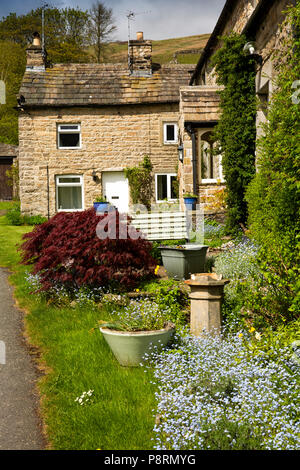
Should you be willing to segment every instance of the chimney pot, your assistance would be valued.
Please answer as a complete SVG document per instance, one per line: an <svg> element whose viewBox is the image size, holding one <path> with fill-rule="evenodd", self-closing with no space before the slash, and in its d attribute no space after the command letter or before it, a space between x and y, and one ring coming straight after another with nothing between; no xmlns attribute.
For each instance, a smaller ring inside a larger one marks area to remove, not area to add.
<svg viewBox="0 0 300 470"><path fill-rule="evenodd" d="M36 46L41 46L41 41L39 33L35 32L33 35L33 45Z"/></svg>
<svg viewBox="0 0 300 470"><path fill-rule="evenodd" d="M139 41L143 41L144 40L143 33L144 32L139 32L135 33L137 34L137 40Z"/></svg>

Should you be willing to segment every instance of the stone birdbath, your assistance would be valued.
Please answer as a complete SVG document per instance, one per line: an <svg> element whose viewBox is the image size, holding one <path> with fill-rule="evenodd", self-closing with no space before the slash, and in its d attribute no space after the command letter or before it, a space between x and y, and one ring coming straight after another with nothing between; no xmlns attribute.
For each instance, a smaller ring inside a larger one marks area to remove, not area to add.
<svg viewBox="0 0 300 470"><path fill-rule="evenodd" d="M184 282L191 288L191 292L189 296L191 300L191 316L190 323L191 335L200 336L203 332L203 331L215 334L220 334L222 321L221 314L221 306L224 290L224 286L231 281L226 279L222 279L222 275L218 275L214 273L200 273L196 274L192 274L190 279Z"/></svg>

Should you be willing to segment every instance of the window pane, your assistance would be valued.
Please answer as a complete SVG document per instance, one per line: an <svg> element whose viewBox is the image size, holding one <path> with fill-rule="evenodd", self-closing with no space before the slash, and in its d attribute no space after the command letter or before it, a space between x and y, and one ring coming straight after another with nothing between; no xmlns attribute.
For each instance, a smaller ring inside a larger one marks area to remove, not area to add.
<svg viewBox="0 0 300 470"><path fill-rule="evenodd" d="M69 184L76 183L81 183L80 177L59 177L59 183L71 183Z"/></svg>
<svg viewBox="0 0 300 470"><path fill-rule="evenodd" d="M82 209L82 189L79 185L78 187L58 187L58 209L61 210Z"/></svg>
<svg viewBox="0 0 300 470"><path fill-rule="evenodd" d="M166 125L166 140L169 141L174 141L175 139L175 125L173 124L171 125Z"/></svg>
<svg viewBox="0 0 300 470"><path fill-rule="evenodd" d="M75 133L69 134L60 133L59 136L59 147L79 147L80 143L80 135L79 133Z"/></svg>
<svg viewBox="0 0 300 470"><path fill-rule="evenodd" d="M171 181L171 199L176 199L178 198L179 186L178 188L179 183L176 176L172 176L170 177Z"/></svg>
<svg viewBox="0 0 300 470"><path fill-rule="evenodd" d="M159 200L163 200L167 198L168 197L167 190L167 175L158 175L157 178L157 199Z"/></svg>

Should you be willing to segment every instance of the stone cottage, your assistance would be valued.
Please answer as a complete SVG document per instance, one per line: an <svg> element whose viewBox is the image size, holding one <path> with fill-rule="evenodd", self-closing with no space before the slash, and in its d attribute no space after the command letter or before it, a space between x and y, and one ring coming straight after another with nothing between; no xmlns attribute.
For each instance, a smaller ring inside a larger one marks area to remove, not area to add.
<svg viewBox="0 0 300 470"><path fill-rule="evenodd" d="M210 60L214 53L221 46L219 38L233 31L239 34L245 34L247 38L246 49L247 53L256 55L257 62L256 83L256 92L261 104L260 108L257 113L257 132L260 133L260 123L265 121L265 111L272 92L273 80L275 71L271 55L273 51L277 46L282 34L280 26L284 18L284 12L287 6L296 2L293 0L227 0L216 25L199 60L188 86L180 89L180 131L182 139L184 157L179 165L180 183L180 191L181 197L185 191L196 193L207 211L214 209L218 206L218 196L224 187L225 183L222 170L222 161L221 156L213 155L212 150L214 143L212 139L212 131L219 119L219 98L214 71L210 65Z"/></svg>
<svg viewBox="0 0 300 470"><path fill-rule="evenodd" d="M48 66L43 52L39 35L35 33L33 44L27 48L27 64L19 95L19 153L21 209L23 214L40 214L44 216L52 216L58 211L84 210L90 207L97 196L104 196L123 212L127 212L130 205L130 191L124 173L125 168L135 166L142 162L146 154L150 157L153 167L153 201L174 200L173 181L177 179L178 157L179 102L179 88L188 85L192 73L190 65L171 64L162 66L152 63L152 44L139 33L136 40L129 42L129 64L61 64Z"/></svg>

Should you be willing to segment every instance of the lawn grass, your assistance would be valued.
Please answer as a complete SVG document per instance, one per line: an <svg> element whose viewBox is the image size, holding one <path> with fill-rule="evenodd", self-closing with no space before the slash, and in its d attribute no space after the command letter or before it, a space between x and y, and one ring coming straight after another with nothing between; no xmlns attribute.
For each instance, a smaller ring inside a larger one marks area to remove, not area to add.
<svg viewBox="0 0 300 470"><path fill-rule="evenodd" d="M7 210L11 207L12 203L12 201L0 201L0 210Z"/></svg>
<svg viewBox="0 0 300 470"><path fill-rule="evenodd" d="M30 293L25 280L25 273L28 268L20 264L20 254L16 250L16 244L20 242L23 233L32 230L27 226L12 227L6 224L5 217L0 217L0 266L7 267L13 272L11 280L15 287L15 294L20 306L28 312L25 318L25 329L32 345L39 349L39 366L45 372L38 384L41 396L41 413L46 426L49 448L57 450L71 449L84 450L96 449L109 450L152 450L152 432L154 421L152 410L154 406L154 387L151 383L151 372L144 373L143 368L122 368L116 361L98 329L91 331L96 325L98 320L107 318L108 312L103 308L92 306L87 307L61 308L49 305L38 296ZM94 390L93 396L94 402L84 406L80 405L74 400L87 390Z"/></svg>

